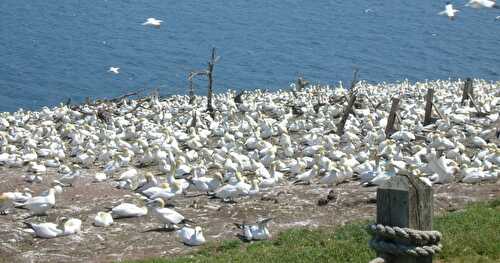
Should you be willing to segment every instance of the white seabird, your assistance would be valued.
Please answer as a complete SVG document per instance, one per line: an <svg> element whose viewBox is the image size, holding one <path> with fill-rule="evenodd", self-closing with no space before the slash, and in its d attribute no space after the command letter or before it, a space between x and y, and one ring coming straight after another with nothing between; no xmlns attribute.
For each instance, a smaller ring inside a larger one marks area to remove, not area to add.
<svg viewBox="0 0 500 263"><path fill-rule="evenodd" d="M47 238L47 239L56 237L63 234L63 230L59 229L57 224L51 223L43 223L37 224L26 222L23 223L33 230L35 235L38 237L43 238Z"/></svg>
<svg viewBox="0 0 500 263"><path fill-rule="evenodd" d="M152 214L158 218L164 226L166 228L171 229L176 225L185 222L185 218L179 213L172 209L167 208L163 207L165 206L165 204L163 200L164 199L158 198L151 201L147 204L150 209L151 209Z"/></svg>
<svg viewBox="0 0 500 263"><path fill-rule="evenodd" d="M119 73L120 68L118 67L113 67L113 66L109 68L108 72L110 72L114 74L119 74L120 72Z"/></svg>
<svg viewBox="0 0 500 263"><path fill-rule="evenodd" d="M271 218L265 218L267 219L258 220L255 225L254 223L253 225L247 224L241 224L235 223L235 224L239 229L243 230L243 234L242 237L244 237L247 241L256 240L266 240L272 237L268 229L267 224L273 219Z"/></svg>
<svg viewBox="0 0 500 263"><path fill-rule="evenodd" d="M474 8L498 8L497 4L496 6L496 1L490 0L470 0L466 5L466 6Z"/></svg>
<svg viewBox="0 0 500 263"><path fill-rule="evenodd" d="M189 227L184 226L184 227L176 232L178 236L184 244L191 246L197 246L201 245L206 242L204 237L203 234L201 227L197 226L194 229Z"/></svg>
<svg viewBox="0 0 500 263"><path fill-rule="evenodd" d="M148 18L142 25L148 26L152 26L156 28L159 28L160 27L162 22L163 22L163 20L159 20L155 18Z"/></svg>
<svg viewBox="0 0 500 263"><path fill-rule="evenodd" d="M445 10L438 13L440 15L446 15L450 20L454 20L455 16L455 14L459 12L459 10L453 8L453 5L449 2L447 2L445 8Z"/></svg>
<svg viewBox="0 0 500 263"><path fill-rule="evenodd" d="M128 203L123 203L111 209L111 214L113 218L123 218L134 217L138 217L146 215L148 211L146 207L138 207L137 205Z"/></svg>
<svg viewBox="0 0 500 263"><path fill-rule="evenodd" d="M111 213L105 212L98 212L94 219L94 225L98 227L106 227L112 225L114 221L112 216Z"/></svg>

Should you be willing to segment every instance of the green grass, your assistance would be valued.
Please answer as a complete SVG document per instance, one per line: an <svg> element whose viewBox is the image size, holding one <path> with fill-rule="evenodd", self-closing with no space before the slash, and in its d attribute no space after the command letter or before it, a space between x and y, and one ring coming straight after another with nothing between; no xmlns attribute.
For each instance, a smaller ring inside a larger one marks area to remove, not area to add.
<svg viewBox="0 0 500 263"><path fill-rule="evenodd" d="M280 233L274 240L250 243L244 243L238 240L232 240L215 243L208 243L199 251L192 255L168 259L147 259L135 263L164 263L201 262L367 262L375 256L374 252L369 249L368 244L369 236L365 230L366 222L351 224L334 229L328 228L322 228L313 230L303 229L293 229ZM464 210L451 213L434 219L434 229L441 231L444 237L443 243L444 247L442 252L437 258L436 262L500 262L500 199L489 203L481 203L470 205Z"/></svg>

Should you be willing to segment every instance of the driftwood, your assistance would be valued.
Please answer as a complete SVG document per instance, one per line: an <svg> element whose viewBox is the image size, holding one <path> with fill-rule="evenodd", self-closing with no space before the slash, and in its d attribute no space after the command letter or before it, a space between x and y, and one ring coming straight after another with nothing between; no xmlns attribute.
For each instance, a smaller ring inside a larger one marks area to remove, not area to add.
<svg viewBox="0 0 500 263"><path fill-rule="evenodd" d="M146 89L142 89L137 91L128 93L115 98L110 99L106 99L102 101L104 102L119 102L126 98L137 95L140 93L141 93Z"/></svg>

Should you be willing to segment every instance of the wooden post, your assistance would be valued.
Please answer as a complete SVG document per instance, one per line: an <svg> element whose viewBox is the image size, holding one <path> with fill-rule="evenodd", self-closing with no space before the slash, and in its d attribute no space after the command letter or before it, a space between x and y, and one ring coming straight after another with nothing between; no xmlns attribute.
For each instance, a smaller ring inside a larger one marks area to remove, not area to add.
<svg viewBox="0 0 500 263"><path fill-rule="evenodd" d="M207 105L207 110L213 118L214 111L212 102L213 92L212 85L213 87L213 72L214 66L218 58L216 58L216 51L214 47L212 50L212 54L211 59L208 63L207 76L208 74L208 91L207 98L208 96Z"/></svg>
<svg viewBox="0 0 500 263"><path fill-rule="evenodd" d="M469 107L472 107L473 105L473 101L472 101L474 96L473 89L473 83L471 79L469 77L469 80L468 91L467 91L470 102L469 100Z"/></svg>
<svg viewBox="0 0 500 263"><path fill-rule="evenodd" d="M429 186L412 176L406 176L396 175L377 189L377 224L410 228L418 230L432 230L433 194L432 186ZM421 257L417 258L408 256L392 256L390 263L432 263L432 257Z"/></svg>
<svg viewBox="0 0 500 263"><path fill-rule="evenodd" d="M468 87L472 86L472 80L469 78L467 78L464 84L463 89L461 104L464 105L465 105L465 101L467 100L469 96L468 93L470 88Z"/></svg>
<svg viewBox="0 0 500 263"><path fill-rule="evenodd" d="M425 114L424 121L423 125L426 126L432 123L432 114L433 100L433 96L434 90L432 89L428 89L426 97L426 101Z"/></svg>
<svg viewBox="0 0 500 263"><path fill-rule="evenodd" d="M394 125L395 123L396 117L396 113L399 109L399 105L400 99L398 98L393 98L390 113L387 122L386 128L385 130L386 138L389 138L395 131Z"/></svg>
<svg viewBox="0 0 500 263"><path fill-rule="evenodd" d="M194 89L193 78L191 77L192 73L190 73L188 77L189 83L189 104L192 105L194 104L195 97L194 93Z"/></svg>
<svg viewBox="0 0 500 263"><path fill-rule="evenodd" d="M309 81L305 80L301 75L297 80L297 91L299 91L299 92L303 90L309 83Z"/></svg>
<svg viewBox="0 0 500 263"><path fill-rule="evenodd" d="M352 93L349 100L347 107L344 110L342 118L338 125L337 129L337 133L338 135L342 135L344 131L344 127L349 115L353 110L352 109L356 99L356 94Z"/></svg>

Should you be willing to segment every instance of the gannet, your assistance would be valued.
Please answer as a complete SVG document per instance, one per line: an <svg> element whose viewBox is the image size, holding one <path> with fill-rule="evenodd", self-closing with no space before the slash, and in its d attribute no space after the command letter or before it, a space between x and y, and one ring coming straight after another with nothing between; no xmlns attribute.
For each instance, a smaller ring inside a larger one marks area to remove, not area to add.
<svg viewBox="0 0 500 263"><path fill-rule="evenodd" d="M161 24L163 21L164 20L159 20L155 18L149 18L141 25L149 26L147 25L152 26L156 28L159 28Z"/></svg>
<svg viewBox="0 0 500 263"><path fill-rule="evenodd" d="M455 170L453 167L449 166L448 161L444 156L437 158L436 154L433 151L426 156L427 158L429 167L434 173L430 178L433 182L434 183L448 183L453 181Z"/></svg>
<svg viewBox="0 0 500 263"><path fill-rule="evenodd" d="M496 6L496 1L490 0L471 0L464 6L468 6L474 8L498 8L497 4Z"/></svg>
<svg viewBox="0 0 500 263"><path fill-rule="evenodd" d="M195 173L196 176L190 179L192 183L198 191L207 192L212 192L216 190L216 189L220 187L223 181L222 175L219 173L215 173L213 177L205 176L199 176Z"/></svg>
<svg viewBox="0 0 500 263"><path fill-rule="evenodd" d="M34 215L46 215L48 210L54 206L56 201L55 198L55 192L56 192L54 188L50 188L48 191L47 195L44 195L33 197L20 206L30 210L31 214Z"/></svg>
<svg viewBox="0 0 500 263"><path fill-rule="evenodd" d="M235 223L235 224L239 229L243 230L243 235L242 235L245 239L249 241L254 240L266 240L272 237L268 229L267 224L273 219L271 218L267 218L257 221L256 224L244 224L246 223L241 224Z"/></svg>
<svg viewBox="0 0 500 263"><path fill-rule="evenodd" d="M305 183L310 183L311 179L316 176L319 170L319 166L315 165L309 170L299 174L296 176L296 180L294 183L304 182Z"/></svg>
<svg viewBox="0 0 500 263"><path fill-rule="evenodd" d="M111 209L111 213L112 217L116 219L120 218L137 217L143 216L147 214L149 210L145 207L138 207L137 205L128 203L123 203Z"/></svg>
<svg viewBox="0 0 500 263"><path fill-rule="evenodd" d="M449 19L452 20L455 18L455 14L459 12L459 10L453 8L453 5L449 2L447 2L445 8L445 10L438 13L440 15L444 15L448 16Z"/></svg>
<svg viewBox="0 0 500 263"><path fill-rule="evenodd" d="M42 164L38 164L35 162L29 162L28 172L29 171L39 174L40 173L45 173L47 171L46 167Z"/></svg>
<svg viewBox="0 0 500 263"><path fill-rule="evenodd" d="M8 193L2 193L2 195L0 195L0 214L7 214L9 211L14 205L13 196Z"/></svg>
<svg viewBox="0 0 500 263"><path fill-rule="evenodd" d="M143 195L151 199L161 198L162 199L166 201L171 199L176 196L176 190L172 189L168 183L163 183L159 186L152 187L142 192Z"/></svg>
<svg viewBox="0 0 500 263"><path fill-rule="evenodd" d="M66 185L72 186L75 182L80 176L81 172L78 165L74 165L74 169L72 172L65 174L58 178L58 181Z"/></svg>
<svg viewBox="0 0 500 263"><path fill-rule="evenodd" d="M124 180L128 179L133 180L138 175L138 171L136 169L132 168L122 173L118 179L119 180Z"/></svg>
<svg viewBox="0 0 500 263"><path fill-rule="evenodd" d="M62 219L63 227L63 235L69 235L78 234L81 230L82 221L80 219L74 218L64 218Z"/></svg>
<svg viewBox="0 0 500 263"><path fill-rule="evenodd" d="M106 174L104 173L99 172L95 174L94 177L94 181L97 182L102 182L106 180L107 178Z"/></svg>
<svg viewBox="0 0 500 263"><path fill-rule="evenodd" d="M49 239L50 238L54 238L63 234L63 230L59 229L57 224L51 223L43 223L37 224L26 222L24 222L25 225L32 229L37 237Z"/></svg>
<svg viewBox="0 0 500 263"><path fill-rule="evenodd" d="M153 215L158 218L165 228L172 229L176 225L181 224L186 222L185 218L179 213L173 210L174 209L165 208L165 203L162 198L157 198L147 203L147 205L151 210L152 215Z"/></svg>
<svg viewBox="0 0 500 263"><path fill-rule="evenodd" d="M110 72L114 74L119 74L119 72L120 68L118 67L113 67L113 66L109 68L108 72Z"/></svg>
<svg viewBox="0 0 500 263"><path fill-rule="evenodd" d="M325 175L321 178L320 177L319 183L324 184L330 185L337 184L347 179L344 175L336 166L332 164L328 170L327 170Z"/></svg>
<svg viewBox="0 0 500 263"><path fill-rule="evenodd" d="M111 214L112 213L104 212L98 212L94 219L94 225L98 227L105 227L109 226L113 224L113 218Z"/></svg>
<svg viewBox="0 0 500 263"><path fill-rule="evenodd" d="M158 185L158 183L156 179L152 173L149 172L145 174L145 181L139 185L138 184L137 188L133 191L137 193L142 193L148 189L150 188Z"/></svg>
<svg viewBox="0 0 500 263"><path fill-rule="evenodd" d="M178 236L184 244L191 246L197 246L201 245L206 242L205 241L201 227L197 226L194 228L195 229L185 226L181 229L176 231Z"/></svg>

